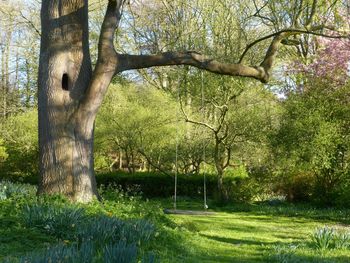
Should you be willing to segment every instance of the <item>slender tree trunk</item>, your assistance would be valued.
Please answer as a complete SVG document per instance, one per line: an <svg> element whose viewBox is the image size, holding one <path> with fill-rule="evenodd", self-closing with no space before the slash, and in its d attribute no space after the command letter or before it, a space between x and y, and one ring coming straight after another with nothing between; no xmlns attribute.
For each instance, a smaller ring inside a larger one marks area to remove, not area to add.
<svg viewBox="0 0 350 263"><path fill-rule="evenodd" d="M119 170L122 170L123 166L123 152L121 148L119 151Z"/></svg>
<svg viewBox="0 0 350 263"><path fill-rule="evenodd" d="M30 68L29 61L27 58L25 61L26 77L25 94L25 105L28 109L30 107L31 103L31 99L32 95L30 87L31 85L31 81L30 83L31 78L30 73Z"/></svg>
<svg viewBox="0 0 350 263"><path fill-rule="evenodd" d="M214 152L214 159L215 165L217 172L217 183L219 198L220 201L227 201L228 198L224 188L223 181L224 170L223 165L223 161L221 157L220 150L220 141L216 137Z"/></svg>
<svg viewBox="0 0 350 263"><path fill-rule="evenodd" d="M6 105L7 89L5 81L5 48L4 46L1 50L1 83L0 83L2 90L2 114L5 119L6 116Z"/></svg>
<svg viewBox="0 0 350 263"><path fill-rule="evenodd" d="M38 95L39 117L40 181L38 193L61 193L76 201L87 202L97 195L96 185L93 166L93 151L94 117L88 118L78 110L85 92L88 88L92 73L88 42L88 13L86 0L57 0L55 1L43 1L41 10L42 32L39 68Z"/></svg>

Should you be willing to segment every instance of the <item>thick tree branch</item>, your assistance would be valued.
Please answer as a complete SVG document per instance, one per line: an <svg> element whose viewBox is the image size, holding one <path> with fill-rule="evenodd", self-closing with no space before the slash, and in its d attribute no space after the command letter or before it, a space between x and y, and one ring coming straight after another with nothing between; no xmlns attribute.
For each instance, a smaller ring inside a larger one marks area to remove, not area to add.
<svg viewBox="0 0 350 263"><path fill-rule="evenodd" d="M281 30L258 39L248 45L244 51L238 63L223 63L207 57L206 56L194 51L178 52L167 52L154 55L140 55L118 54L118 66L116 67L115 74L128 70L147 68L158 66L185 65L189 65L218 74L254 78L264 83L268 82L271 69L273 65L276 54L282 41L290 36L302 34L309 34L331 38L344 38L349 36L337 35L328 35L316 32L325 28L330 28L332 27L321 26L317 26L310 29L293 29L293 28ZM273 38L271 43L260 66L249 66L242 64L243 59L249 49L258 43L269 38Z"/></svg>
<svg viewBox="0 0 350 263"><path fill-rule="evenodd" d="M238 63L234 64L222 63L193 51L188 51L186 52L167 52L156 55L134 55L122 54L118 55L118 66L116 69L116 73L128 70L146 68L157 66L185 65L189 65L215 73L225 75L248 77L254 78L266 83L264 70L258 67L246 66Z"/></svg>
<svg viewBox="0 0 350 263"><path fill-rule="evenodd" d="M110 83L114 75L115 68L117 67L117 54L113 46L115 32L121 18L121 9L125 0L109 0L108 3L106 12L101 29L98 46L98 58L91 80L90 85L81 104L80 103L79 113L88 116L89 120L93 121L100 106Z"/></svg>

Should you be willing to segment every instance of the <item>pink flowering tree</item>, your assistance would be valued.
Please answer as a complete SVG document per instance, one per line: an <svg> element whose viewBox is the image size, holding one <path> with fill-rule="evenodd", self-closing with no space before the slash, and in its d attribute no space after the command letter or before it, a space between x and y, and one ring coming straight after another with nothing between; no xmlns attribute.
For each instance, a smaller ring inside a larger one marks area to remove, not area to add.
<svg viewBox="0 0 350 263"><path fill-rule="evenodd" d="M276 137L276 156L283 171L282 175L286 193L293 199L304 199L311 198L322 203L334 204L341 202L343 206L350 196L350 99L350 76L349 72L350 64L350 39L330 39L320 38L314 44L316 53L304 59L304 63L298 62L291 63L288 70L288 79L293 80L288 82L287 97L283 102L285 110L280 129ZM294 81L293 85L288 84Z"/></svg>

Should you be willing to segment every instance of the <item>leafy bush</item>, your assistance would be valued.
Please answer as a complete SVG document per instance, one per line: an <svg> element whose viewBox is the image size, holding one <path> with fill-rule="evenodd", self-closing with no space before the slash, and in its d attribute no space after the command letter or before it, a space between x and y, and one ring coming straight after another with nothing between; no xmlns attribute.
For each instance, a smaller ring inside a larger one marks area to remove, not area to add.
<svg viewBox="0 0 350 263"><path fill-rule="evenodd" d="M4 145L4 140L0 138L0 162L5 161L7 159L8 155L6 151L6 147Z"/></svg>
<svg viewBox="0 0 350 263"><path fill-rule="evenodd" d="M144 197L169 197L174 195L174 176L165 175L160 173L143 173L141 172L132 174L119 172L117 173L106 173L97 175L97 183L100 185L120 185L124 191L128 191L131 189L136 189L141 192ZM190 175L178 174L178 195L194 197L201 197L203 193L203 175ZM213 175L207 175L206 185L207 187L207 192L209 196L213 195L217 188L216 177Z"/></svg>
<svg viewBox="0 0 350 263"><path fill-rule="evenodd" d="M7 157L4 161L0 161L0 166L1 176L4 178L15 178L20 176L23 177L38 174L38 131L37 110L32 110L11 116L0 123L0 136L3 140L2 146L6 148L6 153Z"/></svg>
<svg viewBox="0 0 350 263"><path fill-rule="evenodd" d="M108 173L97 175L97 183L104 186L104 188L111 186L116 189L117 194L130 192L130 190L141 193L145 197L170 197L174 195L174 178L175 177L158 173L147 173L141 172L132 174L119 172L117 173ZM231 201L249 201L260 193L262 188L258 181L253 178L247 177L247 173L241 169L236 172L230 171L229 175L224 178L224 184L229 197ZM203 174L195 174L191 175L179 174L177 181L177 196L185 196L193 198L202 198L203 194ZM207 197L215 197L217 193L217 177L213 174L207 174L206 179ZM109 195L108 191L104 191Z"/></svg>

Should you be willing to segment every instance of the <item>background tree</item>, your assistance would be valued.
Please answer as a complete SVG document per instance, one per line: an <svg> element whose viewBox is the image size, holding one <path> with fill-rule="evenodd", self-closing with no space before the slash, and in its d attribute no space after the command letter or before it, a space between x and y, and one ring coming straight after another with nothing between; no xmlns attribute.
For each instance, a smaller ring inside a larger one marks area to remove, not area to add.
<svg viewBox="0 0 350 263"><path fill-rule="evenodd" d="M175 144L177 133L181 128L174 127L179 125L176 113L176 107L174 102L170 96L158 90L153 87L129 85L124 85L113 85L111 86L96 123L97 150L112 153L113 158L109 158L111 161L110 166L115 166L115 168L127 168L130 173L140 170L158 170L168 172L172 171L175 159L174 154Z"/></svg>
<svg viewBox="0 0 350 263"><path fill-rule="evenodd" d="M348 63L350 59L348 40L337 40L329 41L321 38L319 49L316 55L309 58L309 65L304 65L299 62L293 64L289 74L291 78L289 82L287 98L283 103L285 111L281 123L281 127L276 139L275 149L283 175L285 188L290 199L299 200L312 199L324 204L334 204L340 199L345 200L344 195L349 190L345 190L349 176L349 102ZM285 182L290 181L289 186Z"/></svg>

